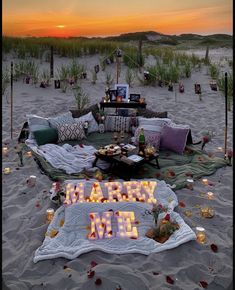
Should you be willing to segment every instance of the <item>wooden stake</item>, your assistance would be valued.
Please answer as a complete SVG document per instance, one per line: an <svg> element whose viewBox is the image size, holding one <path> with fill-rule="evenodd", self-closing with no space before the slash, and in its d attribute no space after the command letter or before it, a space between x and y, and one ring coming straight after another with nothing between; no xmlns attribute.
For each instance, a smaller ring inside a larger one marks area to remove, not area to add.
<svg viewBox="0 0 235 290"><path fill-rule="evenodd" d="M51 46L51 51L50 66L50 77L53 78L54 76L54 65L53 50L53 46Z"/></svg>
<svg viewBox="0 0 235 290"><path fill-rule="evenodd" d="M227 126L228 122L227 109L227 93L228 89L227 80L227 71L225 74L225 133L224 148L224 157L226 160L227 146Z"/></svg>
<svg viewBox="0 0 235 290"><path fill-rule="evenodd" d="M11 107L10 112L11 128L11 139L13 139L13 62L11 62L11 81L10 79L11 87Z"/></svg>

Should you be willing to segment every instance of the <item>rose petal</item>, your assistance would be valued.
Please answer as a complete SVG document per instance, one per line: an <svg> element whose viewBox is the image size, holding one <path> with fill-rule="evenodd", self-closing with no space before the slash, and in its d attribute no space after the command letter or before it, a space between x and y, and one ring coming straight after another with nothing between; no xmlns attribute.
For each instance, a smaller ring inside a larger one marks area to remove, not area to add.
<svg viewBox="0 0 235 290"><path fill-rule="evenodd" d="M94 261L92 261L91 264L91 268L96 267L94 266L98 265L98 263Z"/></svg>
<svg viewBox="0 0 235 290"><path fill-rule="evenodd" d="M206 281L200 281L200 286L204 288L207 288L208 284Z"/></svg>
<svg viewBox="0 0 235 290"><path fill-rule="evenodd" d="M95 282L96 285L101 285L102 284L102 280L99 278L97 278Z"/></svg>
<svg viewBox="0 0 235 290"><path fill-rule="evenodd" d="M185 207L185 203L181 201L180 203L179 201L179 206L181 207Z"/></svg>
<svg viewBox="0 0 235 290"><path fill-rule="evenodd" d="M88 278L90 278L94 277L95 273L95 271L94 270L90 270L86 272L88 273L87 274Z"/></svg>
<svg viewBox="0 0 235 290"><path fill-rule="evenodd" d="M174 280L169 276L166 276L166 279L167 283L172 284L174 284Z"/></svg>
<svg viewBox="0 0 235 290"><path fill-rule="evenodd" d="M170 214L166 214L165 218L164 219L168 221L170 220Z"/></svg>
<svg viewBox="0 0 235 290"><path fill-rule="evenodd" d="M218 252L218 248L217 245L213 244L210 245L212 246L210 246L212 251L214 252Z"/></svg>

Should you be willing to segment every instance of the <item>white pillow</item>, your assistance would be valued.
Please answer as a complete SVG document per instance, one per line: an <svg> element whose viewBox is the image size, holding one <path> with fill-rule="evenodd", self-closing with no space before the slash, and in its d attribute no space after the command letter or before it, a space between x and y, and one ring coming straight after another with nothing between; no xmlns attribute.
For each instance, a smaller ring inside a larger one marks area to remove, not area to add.
<svg viewBox="0 0 235 290"><path fill-rule="evenodd" d="M28 139L30 140L34 140L35 139L33 133L33 132L38 130L51 128L49 123L48 118L44 118L33 114L30 114L26 115L28 122L29 127L29 131L30 131Z"/></svg>
<svg viewBox="0 0 235 290"><path fill-rule="evenodd" d="M142 127L146 129L147 130L158 132L160 132L161 134L162 129L166 124L170 125L170 123L172 123L171 119L167 118L150 118L138 117L138 121L139 127Z"/></svg>
<svg viewBox="0 0 235 290"><path fill-rule="evenodd" d="M92 113L93 112L90 112L78 118L74 118L74 121L77 122L82 122L84 125L84 123L86 120L89 124L88 129L88 133L97 132L99 129L98 125Z"/></svg>
<svg viewBox="0 0 235 290"><path fill-rule="evenodd" d="M73 119L72 114L69 110L69 112L59 115L55 117L49 118L48 119L49 122L51 127L56 129L60 126L64 124L73 124L74 122L74 117Z"/></svg>

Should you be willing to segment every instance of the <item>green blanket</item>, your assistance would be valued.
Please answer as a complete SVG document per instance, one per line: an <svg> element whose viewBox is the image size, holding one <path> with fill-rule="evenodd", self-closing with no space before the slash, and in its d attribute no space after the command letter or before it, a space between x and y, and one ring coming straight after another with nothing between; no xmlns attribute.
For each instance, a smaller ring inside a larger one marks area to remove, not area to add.
<svg viewBox="0 0 235 290"><path fill-rule="evenodd" d="M191 145L186 147L184 154L182 155L169 151L159 151L159 158L160 170L148 164L143 165L132 177L137 179L150 178L156 178L160 180L164 180L171 185L175 184L177 190L186 186L186 179L191 177L195 180L205 176L213 174L218 168L225 166L227 164L225 160L221 158L208 156L205 152L201 150L195 145ZM124 176L116 176L106 173L108 174L101 173L99 169L95 173L83 172L82 173L67 175L64 171L53 167L42 157L33 152L36 161L42 170L44 172L54 181L63 181L69 179L75 179L98 178L106 179L111 178L113 179L122 177ZM82 140L82 144L95 146L95 148L112 143L112 133L107 132L103 134L97 133L90 134L85 140ZM76 142L69 142L69 144L73 145L77 144L77 140Z"/></svg>

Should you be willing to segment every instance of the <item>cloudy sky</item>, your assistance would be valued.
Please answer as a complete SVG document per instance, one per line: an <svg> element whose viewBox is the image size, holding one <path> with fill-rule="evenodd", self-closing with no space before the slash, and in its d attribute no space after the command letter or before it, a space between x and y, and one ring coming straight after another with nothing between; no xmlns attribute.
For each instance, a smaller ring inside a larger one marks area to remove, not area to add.
<svg viewBox="0 0 235 290"><path fill-rule="evenodd" d="M3 0L2 3L2 25L3 35L16 36L57 36L61 37L66 36L100 36L117 35L128 32L145 31L151 30L167 34L195 33L204 35L218 33L223 33L232 34L232 0L149 0L70 0L66 1L62 0Z"/></svg>

